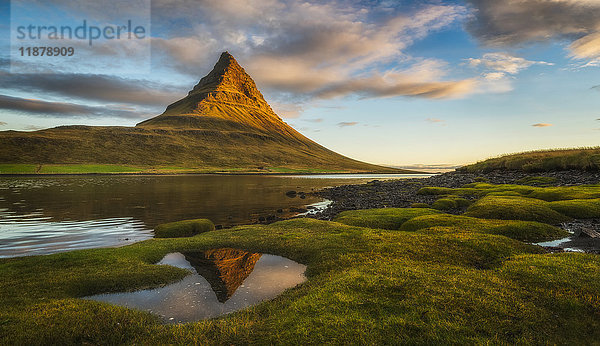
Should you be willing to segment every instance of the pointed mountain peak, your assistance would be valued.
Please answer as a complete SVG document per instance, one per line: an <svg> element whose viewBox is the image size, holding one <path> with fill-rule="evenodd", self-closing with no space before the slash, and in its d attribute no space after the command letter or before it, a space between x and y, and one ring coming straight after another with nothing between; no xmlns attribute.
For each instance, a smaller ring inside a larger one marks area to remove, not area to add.
<svg viewBox="0 0 600 346"><path fill-rule="evenodd" d="M250 131L257 131L297 138L303 138L299 133L283 122L271 108L264 98L253 80L230 53L224 51L211 71L190 91L186 97L168 106L163 114L138 124L139 126L166 127L171 127L183 128L193 123L198 124L203 121L216 118L233 123L237 126L244 126Z"/></svg>
<svg viewBox="0 0 600 346"><path fill-rule="evenodd" d="M262 95L258 90L254 81L238 63L234 57L228 52L223 52L210 73L201 79L199 83L190 91L188 95L203 93L220 91L227 92L235 92L243 94L251 99L260 103L267 104Z"/></svg>

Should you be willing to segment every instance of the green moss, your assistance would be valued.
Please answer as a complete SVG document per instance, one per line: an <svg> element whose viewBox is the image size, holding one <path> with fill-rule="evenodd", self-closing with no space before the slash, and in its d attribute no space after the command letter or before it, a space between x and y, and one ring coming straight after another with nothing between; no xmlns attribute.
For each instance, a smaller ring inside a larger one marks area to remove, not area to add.
<svg viewBox="0 0 600 346"><path fill-rule="evenodd" d="M528 197L540 199L547 201L554 201L576 199L587 199L600 198L600 186L596 185L582 185L584 186L561 187L557 187L537 188L528 195Z"/></svg>
<svg viewBox="0 0 600 346"><path fill-rule="evenodd" d="M155 228L154 233L156 238L167 238L190 237L201 233L213 231L215 230L215 226L209 219L192 219L194 220L189 220L167 223L159 225Z"/></svg>
<svg viewBox="0 0 600 346"><path fill-rule="evenodd" d="M418 216L436 214L440 213L439 211L431 209L421 208L383 208L379 209L357 210L349 211L345 211L336 216L334 221L348 225L354 226L392 230L397 230L405 222L410 219Z"/></svg>
<svg viewBox="0 0 600 346"><path fill-rule="evenodd" d="M437 200L433 203L431 207L438 210L445 211L458 209L467 207L472 203L468 200L458 196L450 195L451 196L446 196Z"/></svg>
<svg viewBox="0 0 600 346"><path fill-rule="evenodd" d="M535 177L528 177L522 178L516 181L516 183L521 184L539 186L549 186L556 183L557 179L553 177L537 176L533 176Z"/></svg>
<svg viewBox="0 0 600 346"><path fill-rule="evenodd" d="M540 200L529 198L506 196L488 196L479 200L468 208L464 215L474 217L488 219L516 220L541 222L551 224L556 224L570 220L570 218L550 208L548 203Z"/></svg>
<svg viewBox="0 0 600 346"><path fill-rule="evenodd" d="M427 228L419 232L389 231L348 226L338 223L306 219L298 219L266 225L243 226L188 238L151 240L119 248L76 251L52 255L0 260L0 344L386 344L392 340L407 344L592 344L600 340L597 297L600 290L600 257L593 255L571 253L547 255L541 249L501 236L463 231L454 227ZM307 265L308 281L299 287L286 291L276 299L220 318L180 325L161 325L147 313L79 299L91 294L155 287L183 278L189 272L176 267L151 265L170 252L207 249L217 247L231 247L284 256Z"/></svg>
<svg viewBox="0 0 600 346"><path fill-rule="evenodd" d="M442 214L436 215L427 215L414 218L406 222L401 226L400 230L405 231L414 231L426 229L432 227L454 227L466 232L480 232L490 234L502 235L517 240L529 242L538 242L559 239L566 237L569 233L559 228L544 223L529 221L503 220L490 220L456 215Z"/></svg>
<svg viewBox="0 0 600 346"><path fill-rule="evenodd" d="M548 204L550 208L560 213L568 216L574 218L581 219L600 218L600 199L586 199L582 200L575 200L559 201L551 202Z"/></svg>
<svg viewBox="0 0 600 346"><path fill-rule="evenodd" d="M413 203L412 205L411 203L411 208L430 208L430 205L426 203Z"/></svg>
<svg viewBox="0 0 600 346"><path fill-rule="evenodd" d="M589 185L562 187L538 187L509 184L470 183L465 185L461 188L424 187L417 193L427 195L444 195L475 196L479 197L486 196L520 196L539 199L547 201L553 201L575 199L583 199L600 198L600 185Z"/></svg>
<svg viewBox="0 0 600 346"><path fill-rule="evenodd" d="M418 194L423 195L447 195L455 193L455 189L442 187L422 187L418 192Z"/></svg>

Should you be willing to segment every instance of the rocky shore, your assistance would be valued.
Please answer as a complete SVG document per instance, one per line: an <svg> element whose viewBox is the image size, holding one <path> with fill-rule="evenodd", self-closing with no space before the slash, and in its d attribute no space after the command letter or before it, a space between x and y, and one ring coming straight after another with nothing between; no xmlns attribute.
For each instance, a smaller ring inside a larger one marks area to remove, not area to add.
<svg viewBox="0 0 600 346"><path fill-rule="evenodd" d="M331 201L327 208L305 216L325 220L331 220L342 211L350 210L395 207L409 207L415 203L432 203L439 197L416 194L419 189L426 186L457 188L469 183L478 182L487 182L497 184L514 184L539 186L539 181L527 178L546 177L543 186L568 186L600 183L600 172L567 171L540 173L528 173L517 171L505 171L478 174L455 172L450 172L423 179L406 179L386 181L372 181L366 184L356 185L347 185L325 189L315 193L321 197ZM561 225L562 228L572 233L571 237L545 245L551 252L571 250L600 253L600 239L591 239L580 235L585 228L600 231L600 220L576 220ZM465 210L452 210L451 213L459 214Z"/></svg>
<svg viewBox="0 0 600 346"><path fill-rule="evenodd" d="M416 191L425 186L457 188L469 183L478 182L487 182L495 184L514 184L540 186L534 182L526 182L527 178L542 177L552 178L543 186L567 186L600 183L600 172L568 171L537 173L528 173L517 171L504 171L478 174L455 172L450 172L433 176L429 178L404 179L387 181L372 181L366 184L356 185L346 185L325 189L315 193L321 197L332 201L328 208L312 216L321 219L330 220L342 211L349 210L395 207L409 207L415 203L425 203L430 204L436 200L437 196L418 195Z"/></svg>

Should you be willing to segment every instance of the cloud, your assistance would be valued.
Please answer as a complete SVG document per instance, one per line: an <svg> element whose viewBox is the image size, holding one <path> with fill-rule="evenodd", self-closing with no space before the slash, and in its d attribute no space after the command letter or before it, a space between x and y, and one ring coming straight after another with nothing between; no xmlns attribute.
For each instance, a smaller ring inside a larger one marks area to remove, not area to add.
<svg viewBox="0 0 600 346"><path fill-rule="evenodd" d="M28 99L4 95L0 95L0 109L20 112L33 115L44 116L82 117L100 116L128 118L137 119L147 117L147 114L143 114L130 110L105 107L93 107L72 103L52 102L34 99Z"/></svg>
<svg viewBox="0 0 600 346"><path fill-rule="evenodd" d="M600 32L587 35L575 41L570 45L571 55L576 58L583 59L595 60L600 59Z"/></svg>
<svg viewBox="0 0 600 346"><path fill-rule="evenodd" d="M161 18L154 19L152 25L167 26L165 17L176 16L178 23L186 24L192 17L197 24L184 29L168 27L179 35L154 40L157 55L183 73L195 71L200 62L212 61L219 51L225 48L238 57L240 62L255 79L260 87L264 87L275 93L288 93L310 99L325 99L355 95L373 97L413 96L431 98L459 97L471 92L474 88L472 80L445 80L446 68L438 61L418 59L406 54L405 49L416 41L465 18L468 14L466 7L454 5L424 5L401 7L399 3L366 4L358 1L346 0L325 3L282 0L235 0L191 2L187 1L155 0L153 4L154 13L161 13ZM406 66L402 69L391 71L388 64L392 62Z"/></svg>
<svg viewBox="0 0 600 346"><path fill-rule="evenodd" d="M337 126L342 127L348 127L358 125L358 122L339 122L337 125Z"/></svg>
<svg viewBox="0 0 600 346"><path fill-rule="evenodd" d="M473 67L483 69L478 87L478 92L491 92L498 93L513 91L512 81L514 76L524 70L534 65L545 65L549 66L554 64L543 61L532 61L519 57L517 57L505 52L497 52L493 53L486 53L480 58L472 58L466 59L468 64Z"/></svg>
<svg viewBox="0 0 600 346"><path fill-rule="evenodd" d="M440 119L434 118L429 118L425 119L426 122L435 123L444 123L445 121Z"/></svg>
<svg viewBox="0 0 600 346"><path fill-rule="evenodd" d="M303 119L306 121L316 123L322 123L324 119L320 118L315 118L317 119Z"/></svg>
<svg viewBox="0 0 600 346"><path fill-rule="evenodd" d="M299 103L291 103L275 102L271 102L271 105L275 113L284 118L298 118L304 109L303 105Z"/></svg>
<svg viewBox="0 0 600 346"><path fill-rule="evenodd" d="M5 126L8 124L6 122L0 121L0 126Z"/></svg>
<svg viewBox="0 0 600 346"><path fill-rule="evenodd" d="M516 46L532 42L545 42L552 39L570 41L571 57L579 59L598 59L600 55L600 2L596 0L467 0L475 10L472 18L466 26L470 33L488 46Z"/></svg>
<svg viewBox="0 0 600 346"><path fill-rule="evenodd" d="M545 123L537 123L530 126L537 127L549 127L553 126L553 124Z"/></svg>
<svg viewBox="0 0 600 346"><path fill-rule="evenodd" d="M176 86L144 80L128 79L106 75L78 74L12 74L0 71L0 85L19 91L49 94L66 97L113 103L126 103L147 106L165 107L185 95L185 90Z"/></svg>
<svg viewBox="0 0 600 346"><path fill-rule="evenodd" d="M27 131L36 131L45 129L44 127L35 125L28 125L23 128Z"/></svg>
<svg viewBox="0 0 600 346"><path fill-rule="evenodd" d="M502 77L506 74L516 74L523 70L528 68L533 65L552 65L554 64L542 61L530 61L520 57L516 57L507 53L486 53L480 58L471 58L467 60L472 67L482 66L498 72L493 73L488 73L487 76L491 79L498 79Z"/></svg>
<svg viewBox="0 0 600 346"><path fill-rule="evenodd" d="M328 99L345 96L351 94L355 94L370 98L381 97L407 96L431 98L433 99L446 98L458 98L473 92L476 89L477 81L473 79L460 80L454 81L431 81L421 80L416 76L412 76L405 73L390 72L383 75L375 75L371 77L353 79L329 85L315 92L316 96L323 99Z"/></svg>

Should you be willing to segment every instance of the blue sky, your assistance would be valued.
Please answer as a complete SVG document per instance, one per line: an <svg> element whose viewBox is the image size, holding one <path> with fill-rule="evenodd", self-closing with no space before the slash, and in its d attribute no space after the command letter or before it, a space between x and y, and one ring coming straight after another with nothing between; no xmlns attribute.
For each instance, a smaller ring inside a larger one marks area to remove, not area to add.
<svg viewBox="0 0 600 346"><path fill-rule="evenodd" d="M46 60L40 63L20 62L18 73L10 69L11 35L9 1L0 2L0 130L32 130L68 124L110 125L129 126L162 112L167 105L181 97L212 68L221 51L229 50L254 78L265 97L281 117L305 135L342 154L369 162L400 166L423 165L460 165L500 154L535 149L600 145L600 42L600 2L593 0L358 1L230 0L215 1L203 0L129 0L117 11L110 11L112 1L78 1L57 0L49 2L66 14L61 25L77 23L81 18L110 26L132 16L143 21L143 8L153 13L144 25L151 27L147 48L133 41L108 42L104 50L101 42L88 52L80 42L69 42L81 52L69 64ZM33 9L26 14L38 23L47 23L51 17ZM34 9L38 0L17 0ZM141 68L145 61L152 64L147 69ZM19 16L13 12L13 26ZM17 46L13 39L12 54Z"/></svg>

